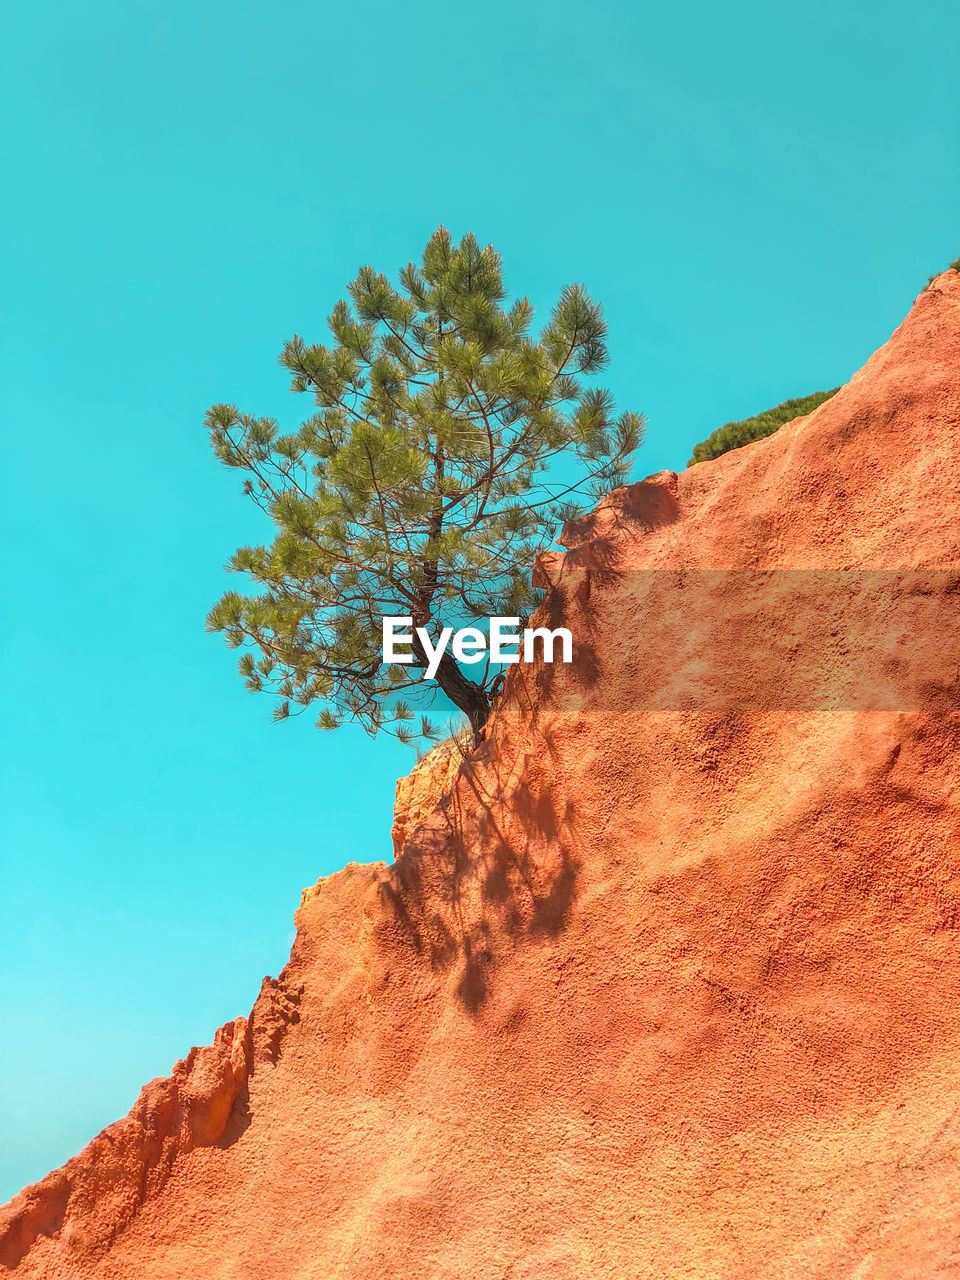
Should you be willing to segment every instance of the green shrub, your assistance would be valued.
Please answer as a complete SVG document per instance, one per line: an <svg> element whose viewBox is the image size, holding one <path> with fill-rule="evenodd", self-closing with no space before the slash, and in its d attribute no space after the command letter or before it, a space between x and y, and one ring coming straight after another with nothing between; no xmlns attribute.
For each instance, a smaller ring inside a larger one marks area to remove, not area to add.
<svg viewBox="0 0 960 1280"><path fill-rule="evenodd" d="M790 399L749 419L728 423L715 431L695 447L687 466L715 458L727 452L772 434L787 422L810 413L821 404L834 395L839 387L802 397Z"/></svg>
<svg viewBox="0 0 960 1280"><path fill-rule="evenodd" d="M942 272L937 272L928 277L928 281L921 292L927 291L934 280L936 280ZM960 272L960 257L949 264L945 270L952 270Z"/></svg>

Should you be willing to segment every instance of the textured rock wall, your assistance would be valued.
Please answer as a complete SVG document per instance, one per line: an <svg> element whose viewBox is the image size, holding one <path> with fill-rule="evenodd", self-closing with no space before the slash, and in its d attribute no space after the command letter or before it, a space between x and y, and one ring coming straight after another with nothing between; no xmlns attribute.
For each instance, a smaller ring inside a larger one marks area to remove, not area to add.
<svg viewBox="0 0 960 1280"><path fill-rule="evenodd" d="M396 786L393 827L391 832L395 857L401 854L407 839L433 810L455 780L465 755L469 753L469 744L458 739L451 739L437 745L420 759L409 775L398 779Z"/></svg>
<svg viewBox="0 0 960 1280"><path fill-rule="evenodd" d="M669 617L657 613L664 574L725 570L936 570L945 602L960 561L960 274L946 272L924 293L892 338L830 402L769 438L675 477L671 472L614 492L538 570L552 585L552 621L570 626L578 646L574 666L514 668L485 742L458 769L437 805L434 785L398 804L401 853L393 864L351 865L304 894L289 966L265 987L249 1024L233 1023L68 1165L19 1197L0 1215L0 1259L23 1280L394 1280L799 1280L915 1280L960 1275L960 713L956 669L921 683L909 708L716 708L650 703L656 680L689 660ZM730 577L716 585L745 646L751 637Z"/></svg>

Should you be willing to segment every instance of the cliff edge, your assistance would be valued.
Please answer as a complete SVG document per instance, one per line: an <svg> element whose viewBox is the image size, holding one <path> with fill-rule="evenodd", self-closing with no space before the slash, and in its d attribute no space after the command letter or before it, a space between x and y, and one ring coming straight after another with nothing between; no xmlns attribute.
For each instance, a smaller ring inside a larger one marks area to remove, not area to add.
<svg viewBox="0 0 960 1280"><path fill-rule="evenodd" d="M278 980L267 980L250 1018L230 1023L73 1160L0 1210L0 1272L30 1280L584 1280L923 1280L960 1275L960 711L956 668L893 663L899 694L891 703L819 698L782 704L689 698L693 658L662 593L698 580L725 619L723 653L749 654L758 616L733 597L737 573L777 573L806 590L824 574L930 574L911 606L956 594L960 557L960 273L945 272L921 295L897 332L830 401L766 439L708 462L617 490L565 535L566 551L541 558L552 624L570 626L578 646L572 667L514 667L484 743L442 778L440 803L419 794L398 817L396 862L349 866L304 892L291 959ZM779 621L794 663L820 658L835 631L804 635L785 605Z"/></svg>

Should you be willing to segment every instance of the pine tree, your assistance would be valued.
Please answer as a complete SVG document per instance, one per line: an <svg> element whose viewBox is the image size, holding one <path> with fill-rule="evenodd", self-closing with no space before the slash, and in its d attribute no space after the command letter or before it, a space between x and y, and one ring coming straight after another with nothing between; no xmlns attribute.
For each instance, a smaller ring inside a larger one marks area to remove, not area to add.
<svg viewBox="0 0 960 1280"><path fill-rule="evenodd" d="M254 580L257 594L226 593L209 614L208 629L222 632L231 647L245 646L238 666L249 688L279 696L275 719L318 706L318 727L333 728L354 717L372 733L388 727L404 740L435 733L425 718L419 725L404 692L420 682L425 654L416 642L412 667L382 664L382 616L410 616L433 637L443 624L465 625L490 616L528 616L538 601L529 579L534 558L586 495L593 497L622 480L643 434L643 417L632 412L615 416L611 394L586 382L607 363L603 311L578 284L565 288L540 336L531 336L533 310L526 297L507 305L499 254L467 234L457 246L442 226L430 239L420 260L400 271L398 288L370 266L363 267L329 318L331 345L311 345L294 335L279 359L292 376L292 391L312 395L316 410L294 434L281 434L276 420L249 416L224 403L211 408L205 418L216 454L225 465L245 471L244 490L271 518L277 530L271 545L239 548L227 567ZM479 735L490 711L499 676L487 668L471 679L447 651L435 681Z"/></svg>

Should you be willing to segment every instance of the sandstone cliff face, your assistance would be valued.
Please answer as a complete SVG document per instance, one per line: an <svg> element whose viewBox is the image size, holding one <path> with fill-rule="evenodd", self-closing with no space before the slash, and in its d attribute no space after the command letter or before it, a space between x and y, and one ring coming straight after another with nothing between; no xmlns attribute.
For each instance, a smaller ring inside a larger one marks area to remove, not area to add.
<svg viewBox="0 0 960 1280"><path fill-rule="evenodd" d="M678 571L960 570L960 274L946 273L921 295L903 326L834 399L769 439L693 468L616 491L539 570L555 586L552 609L578 640L572 668L514 668L487 737L431 812L397 816L405 843L395 864L351 865L304 894L290 963L253 1010L143 1096L130 1116L2 1212L0 1262L23 1280L250 1280L383 1280L782 1279L906 1280L960 1275L960 714L955 669L917 692L909 709L832 707L720 709L651 702L650 689L675 663L683 639L655 609L663 579Z"/></svg>
<svg viewBox="0 0 960 1280"><path fill-rule="evenodd" d="M454 783L465 757L469 752L468 742L451 739L437 745L420 759L410 774L398 780L396 787L392 836L395 857L400 856L407 840L433 811L442 797Z"/></svg>

